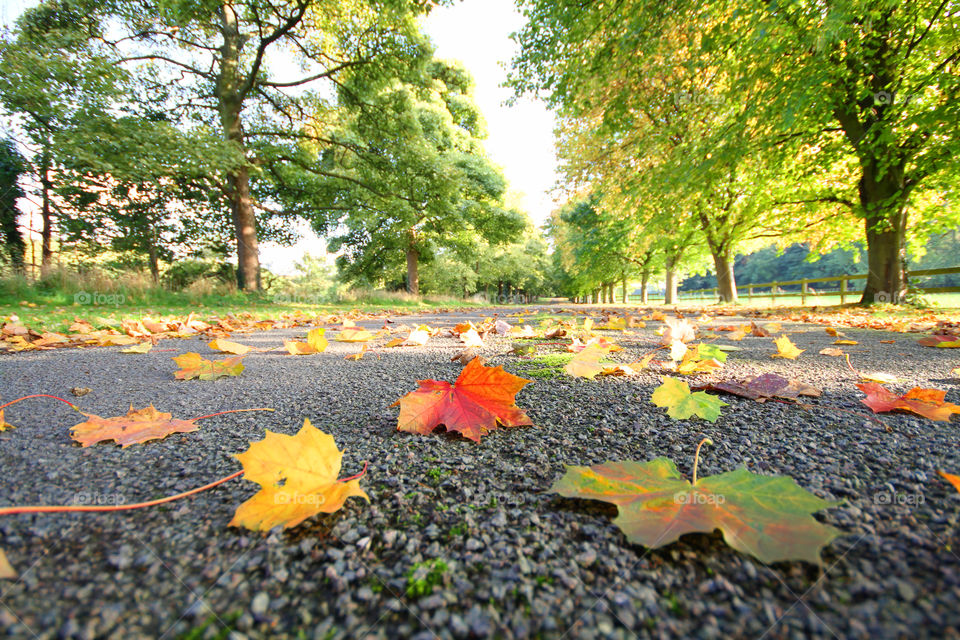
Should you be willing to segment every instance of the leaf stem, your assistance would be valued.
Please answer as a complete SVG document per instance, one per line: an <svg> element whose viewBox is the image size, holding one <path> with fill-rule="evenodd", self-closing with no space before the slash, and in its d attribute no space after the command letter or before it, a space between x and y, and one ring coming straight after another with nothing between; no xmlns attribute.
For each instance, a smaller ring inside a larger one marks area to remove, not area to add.
<svg viewBox="0 0 960 640"><path fill-rule="evenodd" d="M194 421L221 415L226 414L241 412L260 411L268 411L272 412L276 410L273 408L252 408L248 409L242 409L222 411L192 419Z"/></svg>
<svg viewBox="0 0 960 640"><path fill-rule="evenodd" d="M692 484L696 485L698 478L697 478L699 458L700 452L701 447L705 444L713 445L713 441L709 438L703 438L700 442L697 447L695 455L692 478Z"/></svg>
<svg viewBox="0 0 960 640"><path fill-rule="evenodd" d="M29 506L0 508L0 516L28 513L90 512L105 512L120 511L144 508L170 502L193 495L217 486L242 475L244 471L242 470L198 488L193 489L182 493L155 500L145 502L107 506L78 506L74 505L60 506Z"/></svg>
<svg viewBox="0 0 960 640"><path fill-rule="evenodd" d="M64 399L57 396L46 394L33 394L16 399L0 405L0 410L26 399L44 397L52 398L60 401L68 405L75 410L80 411L78 407L72 403Z"/></svg>
<svg viewBox="0 0 960 640"><path fill-rule="evenodd" d="M351 481L359 478L365 475L367 471L368 465L368 461L364 461L364 465L363 470L359 473L353 476L345 478L339 480L339 482L343 483Z"/></svg>

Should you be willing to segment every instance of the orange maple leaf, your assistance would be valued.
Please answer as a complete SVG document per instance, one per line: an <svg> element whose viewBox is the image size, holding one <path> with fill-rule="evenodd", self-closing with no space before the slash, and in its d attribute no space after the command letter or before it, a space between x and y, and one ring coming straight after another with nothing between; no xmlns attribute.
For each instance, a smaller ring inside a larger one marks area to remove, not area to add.
<svg viewBox="0 0 960 640"><path fill-rule="evenodd" d="M906 411L936 421L950 421L952 414L960 412L960 406L944 401L945 392L941 390L915 387L901 397L878 383L872 382L855 385L868 395L860 401L877 413L895 411Z"/></svg>
<svg viewBox="0 0 960 640"><path fill-rule="evenodd" d="M533 425L532 421L515 403L515 396L524 386L533 381L509 374L500 367L486 367L475 358L467 363L454 385L445 381L419 380L419 390L408 393L390 406L400 406L398 430L426 435L442 424L450 431L455 431L477 442L500 424L506 427Z"/></svg>
<svg viewBox="0 0 960 640"><path fill-rule="evenodd" d="M88 420L71 428L71 438L85 447L104 441L113 440L125 448L131 445L164 438L173 433L184 433L196 431L200 427L192 420L172 419L172 414L160 412L151 406L136 411L132 406L126 415L104 419L97 415L84 413Z"/></svg>

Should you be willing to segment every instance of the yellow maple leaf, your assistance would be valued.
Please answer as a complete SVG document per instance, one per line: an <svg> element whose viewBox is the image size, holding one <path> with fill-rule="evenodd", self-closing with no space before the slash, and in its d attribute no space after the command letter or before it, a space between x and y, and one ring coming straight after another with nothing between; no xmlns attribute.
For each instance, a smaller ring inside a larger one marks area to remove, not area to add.
<svg viewBox="0 0 960 640"><path fill-rule="evenodd" d="M324 336L325 332L325 328L316 328L309 331L307 335L307 342L291 341L285 341L284 346L291 355L308 355L322 352L326 350L328 342Z"/></svg>
<svg viewBox="0 0 960 640"><path fill-rule="evenodd" d="M774 340L776 346L778 350L777 354L772 354L771 357L777 358L796 359L804 350L797 348L790 340L788 336L782 336Z"/></svg>
<svg viewBox="0 0 960 640"><path fill-rule="evenodd" d="M336 338L337 341L344 342L366 342L373 339L373 334L366 330L358 327L348 327L341 331Z"/></svg>
<svg viewBox="0 0 960 640"><path fill-rule="evenodd" d="M570 375L576 377L593 378L604 370L604 365L600 364L600 360L609 353L610 349L594 344L588 346L578 353L563 369Z"/></svg>
<svg viewBox="0 0 960 640"><path fill-rule="evenodd" d="M218 339L210 342L209 344L210 348L219 351L236 355L244 355L253 349L251 347L234 342L222 339Z"/></svg>
<svg viewBox="0 0 960 640"><path fill-rule="evenodd" d="M244 478L261 485L260 491L238 507L229 525L264 532L280 525L290 528L319 513L331 513L340 509L349 496L361 497L369 501L369 497L359 486L360 476L343 481L337 479L340 472L343 452L337 448L333 437L312 426L308 418L295 437L267 431L263 440L251 443L246 452L234 455L244 467Z"/></svg>
<svg viewBox="0 0 960 640"><path fill-rule="evenodd" d="M0 579L17 579L17 574L8 561L3 550L0 548Z"/></svg>
<svg viewBox="0 0 960 640"><path fill-rule="evenodd" d="M143 342L121 350L120 353L131 354L143 354L147 353L152 350L153 346L152 342Z"/></svg>

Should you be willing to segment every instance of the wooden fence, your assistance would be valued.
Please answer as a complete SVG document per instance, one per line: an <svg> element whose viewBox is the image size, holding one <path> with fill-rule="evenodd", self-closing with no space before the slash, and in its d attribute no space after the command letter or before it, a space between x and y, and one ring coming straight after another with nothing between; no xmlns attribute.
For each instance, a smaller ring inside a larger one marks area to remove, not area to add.
<svg viewBox="0 0 960 640"><path fill-rule="evenodd" d="M738 287L738 297L744 299L761 298L771 298L774 304L777 298L799 297L803 306L808 297L828 295L833 296L840 295L840 303L844 304L848 297L860 296L860 292L849 287L850 281L866 279L867 274L860 275L847 275L745 285ZM679 292L678 298L682 300L719 298L718 288L707 288ZM919 278L939 275L960 274L960 267L942 268L911 271L907 274L911 278ZM911 285L908 290L912 293L922 294L960 292L960 286L926 287ZM816 289L810 285L839 282L839 288L828 288ZM627 296L630 302L640 302L640 295L632 294ZM647 296L649 300L663 300L663 294ZM782 287L796 287L800 290L783 290Z"/></svg>

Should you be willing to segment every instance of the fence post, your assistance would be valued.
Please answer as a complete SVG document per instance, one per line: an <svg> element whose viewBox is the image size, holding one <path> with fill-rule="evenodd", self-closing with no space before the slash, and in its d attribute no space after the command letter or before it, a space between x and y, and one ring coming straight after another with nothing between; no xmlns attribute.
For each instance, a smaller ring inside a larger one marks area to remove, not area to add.
<svg viewBox="0 0 960 640"><path fill-rule="evenodd" d="M840 278L840 297L841 305L845 304L845 300L847 289L847 278Z"/></svg>
<svg viewBox="0 0 960 640"><path fill-rule="evenodd" d="M802 306L806 306L806 301L808 289L808 284L806 279L802 279L801 286L801 302Z"/></svg>
<svg viewBox="0 0 960 640"><path fill-rule="evenodd" d="M752 299L754 296L754 290L753 286L749 286L748 289L748 299Z"/></svg>
<svg viewBox="0 0 960 640"><path fill-rule="evenodd" d="M776 303L776 294L778 287L778 282L773 282L771 288L771 292L772 304L775 305Z"/></svg>

